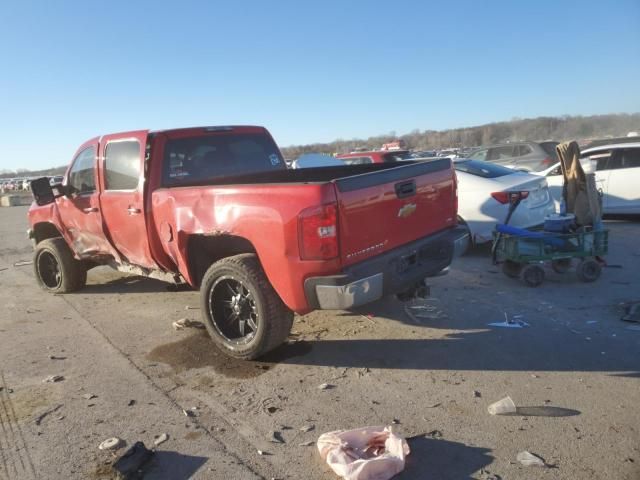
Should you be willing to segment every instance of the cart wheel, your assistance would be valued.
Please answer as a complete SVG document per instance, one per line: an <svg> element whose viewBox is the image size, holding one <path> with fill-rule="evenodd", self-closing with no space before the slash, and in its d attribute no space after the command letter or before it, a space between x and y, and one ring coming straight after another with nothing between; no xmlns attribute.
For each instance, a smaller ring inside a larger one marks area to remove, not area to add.
<svg viewBox="0 0 640 480"><path fill-rule="evenodd" d="M577 275L580 280L584 282L592 282L598 279L601 273L601 266L596 260L592 259L584 259L578 266L576 270Z"/></svg>
<svg viewBox="0 0 640 480"><path fill-rule="evenodd" d="M545 271L541 266L537 265L528 265L523 269L522 276L523 274L523 279L528 286L533 287L537 287L543 283L545 276Z"/></svg>
<svg viewBox="0 0 640 480"><path fill-rule="evenodd" d="M551 262L551 266L553 270L557 273L562 274L566 273L570 268L572 262L570 258L568 259L562 259L554 260Z"/></svg>
<svg viewBox="0 0 640 480"><path fill-rule="evenodd" d="M507 276L511 278L518 278L522 272L523 266L522 264L509 260L505 260L502 265L502 272Z"/></svg>

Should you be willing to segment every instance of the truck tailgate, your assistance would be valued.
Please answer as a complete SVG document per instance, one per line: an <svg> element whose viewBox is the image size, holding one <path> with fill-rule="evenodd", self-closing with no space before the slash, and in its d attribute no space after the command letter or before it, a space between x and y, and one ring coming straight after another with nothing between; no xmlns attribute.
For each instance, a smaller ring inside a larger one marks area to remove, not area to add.
<svg viewBox="0 0 640 480"><path fill-rule="evenodd" d="M457 211L455 174L450 159L440 159L432 161L401 164L394 168L334 180L338 202L340 255L344 266L350 265L455 225Z"/></svg>

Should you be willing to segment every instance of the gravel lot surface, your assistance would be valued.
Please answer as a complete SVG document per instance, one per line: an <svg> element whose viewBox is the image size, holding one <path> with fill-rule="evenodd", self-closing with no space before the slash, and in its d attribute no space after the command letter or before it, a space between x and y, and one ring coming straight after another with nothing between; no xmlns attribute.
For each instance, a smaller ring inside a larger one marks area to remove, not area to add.
<svg viewBox="0 0 640 480"><path fill-rule="evenodd" d="M609 265L595 284L580 283L572 272L561 276L549 270L545 284L535 290L507 277L492 265L487 249L477 249L455 262L449 275L431 280L431 299L404 304L390 298L354 312L316 312L296 319L289 343L258 362L234 362L216 351L203 331L191 328L175 331L171 323L181 318L199 319L197 291L170 292L162 282L119 274L103 267L91 270L85 290L69 295L48 295L37 288L30 265L14 266L18 262L31 260L32 249L26 238L26 207L0 208L0 458L0 479L107 479L116 454L98 449L100 442L115 435L130 445L141 439L150 448L156 435L168 434L148 468L145 479L235 478L326 479L337 478L320 459L315 446L301 446L326 431L396 423L396 430L409 438L411 453L401 479L640 479L640 323L621 322L625 302L640 301L640 223L636 220L611 220ZM519 408L512 416L489 416L487 406L509 394ZM543 458L547 467L524 467L515 458L524 449ZM504 321L505 316L529 323L529 327L518 329L491 327L488 323ZM285 443L272 443L273 432L279 432ZM59 382L42 382L51 375L64 376ZM325 382L334 388L318 389Z"/></svg>

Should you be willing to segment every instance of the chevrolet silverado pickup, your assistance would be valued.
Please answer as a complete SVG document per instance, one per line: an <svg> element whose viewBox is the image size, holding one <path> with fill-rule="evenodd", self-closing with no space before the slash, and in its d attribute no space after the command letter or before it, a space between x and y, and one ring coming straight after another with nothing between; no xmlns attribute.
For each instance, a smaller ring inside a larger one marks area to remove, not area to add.
<svg viewBox="0 0 640 480"><path fill-rule="evenodd" d="M456 176L449 160L343 166L290 170L267 129L253 126L223 126L151 131L132 131L93 138L79 147L61 183L51 186L46 178L31 182L35 200L28 213L37 281L44 290L56 293L72 292L85 286L88 269L105 264L125 272L153 277L200 289L202 318L212 339L226 354L243 359L253 359L280 345L290 333L294 313L304 314L316 309L346 309L368 303L390 294L409 295L422 287L425 278L446 270L463 233L456 226L457 198Z"/></svg>

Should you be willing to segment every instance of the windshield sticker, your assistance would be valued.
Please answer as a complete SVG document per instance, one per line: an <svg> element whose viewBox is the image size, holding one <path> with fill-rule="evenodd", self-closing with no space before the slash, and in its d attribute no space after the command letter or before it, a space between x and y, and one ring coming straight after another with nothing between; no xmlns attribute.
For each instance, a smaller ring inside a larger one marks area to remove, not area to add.
<svg viewBox="0 0 640 480"><path fill-rule="evenodd" d="M280 162L280 160L277 154L271 154L269 157L271 164L274 166L278 165Z"/></svg>

